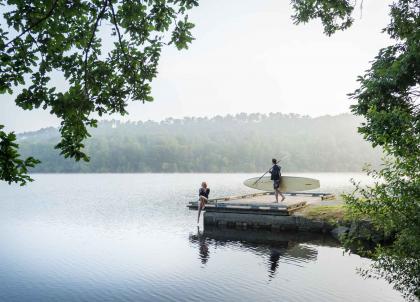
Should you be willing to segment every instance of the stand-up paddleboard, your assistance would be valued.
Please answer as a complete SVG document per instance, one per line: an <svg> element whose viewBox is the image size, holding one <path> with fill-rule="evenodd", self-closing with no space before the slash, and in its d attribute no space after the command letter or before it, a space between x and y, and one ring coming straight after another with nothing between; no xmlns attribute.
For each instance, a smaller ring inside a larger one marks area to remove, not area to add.
<svg viewBox="0 0 420 302"><path fill-rule="evenodd" d="M290 192L311 190L319 188L320 184L319 180L310 178L301 177L285 176L281 176L280 191L285 192ZM264 191L274 191L273 186L273 182L270 178L270 176L266 177L262 177L258 182L259 177L251 178L244 181L244 185L252 188Z"/></svg>

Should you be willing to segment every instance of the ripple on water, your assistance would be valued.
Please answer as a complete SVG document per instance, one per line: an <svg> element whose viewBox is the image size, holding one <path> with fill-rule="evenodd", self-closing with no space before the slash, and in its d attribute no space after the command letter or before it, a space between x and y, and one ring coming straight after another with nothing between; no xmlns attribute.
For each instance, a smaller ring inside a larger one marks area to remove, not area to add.
<svg viewBox="0 0 420 302"><path fill-rule="evenodd" d="M184 204L196 198L198 184L204 179L210 184L214 196L247 193L253 191L241 185L243 180L256 174L178 174L170 175L148 174L87 174L83 175L36 175L36 181L23 189L0 184L0 301L190 301L402 301L401 296L382 280L365 280L356 274L356 267L370 263L355 255L343 255L342 249L328 239L277 233L227 230L196 229L196 212L188 211ZM321 174L305 175L320 179L324 188L348 189L349 174Z"/></svg>

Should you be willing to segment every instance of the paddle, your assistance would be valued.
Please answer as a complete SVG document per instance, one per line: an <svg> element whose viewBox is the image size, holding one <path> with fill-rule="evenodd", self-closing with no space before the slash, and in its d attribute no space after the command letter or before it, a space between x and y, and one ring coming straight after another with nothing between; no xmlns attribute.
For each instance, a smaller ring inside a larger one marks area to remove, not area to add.
<svg viewBox="0 0 420 302"><path fill-rule="evenodd" d="M271 168L267 171L259 178L254 182L254 185L258 182L269 172L270 172ZM280 163L281 160L278 160L277 163Z"/></svg>
<svg viewBox="0 0 420 302"><path fill-rule="evenodd" d="M259 178L254 182L254 185L264 177L271 169L270 169L267 171Z"/></svg>

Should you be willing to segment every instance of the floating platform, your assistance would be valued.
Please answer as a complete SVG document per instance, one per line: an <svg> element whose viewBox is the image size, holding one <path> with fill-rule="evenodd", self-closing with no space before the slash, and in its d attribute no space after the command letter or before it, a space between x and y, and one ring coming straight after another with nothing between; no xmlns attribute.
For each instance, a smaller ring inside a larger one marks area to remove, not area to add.
<svg viewBox="0 0 420 302"><path fill-rule="evenodd" d="M304 207L309 203L327 199L334 198L334 195L327 193L299 193L289 192L283 193L286 197L285 201L277 203L273 192L260 192L262 193L257 193L209 199L205 207L205 212L245 213L249 214L251 213L263 215L289 215L295 211ZM186 206L191 210L198 210L198 201L193 201Z"/></svg>
<svg viewBox="0 0 420 302"><path fill-rule="evenodd" d="M336 198L334 195L327 193L289 192L283 193L286 198L284 202L276 203L274 194L272 191L235 196L231 196L209 199L204 209L204 225L231 226L238 228L245 228L291 230L296 231L302 230L309 231L318 231L324 227L318 223L307 222L305 218L293 215L293 212L303 208L309 204L323 200ZM198 210L198 201L193 201L186 206L191 210Z"/></svg>

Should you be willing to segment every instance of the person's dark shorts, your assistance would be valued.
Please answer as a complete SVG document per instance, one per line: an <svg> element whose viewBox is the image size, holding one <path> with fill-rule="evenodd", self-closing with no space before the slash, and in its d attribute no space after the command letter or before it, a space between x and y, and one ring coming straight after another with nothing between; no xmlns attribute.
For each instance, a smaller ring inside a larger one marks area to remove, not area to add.
<svg viewBox="0 0 420 302"><path fill-rule="evenodd" d="M274 180L273 183L273 187L275 190L279 188L280 186L280 180Z"/></svg>

